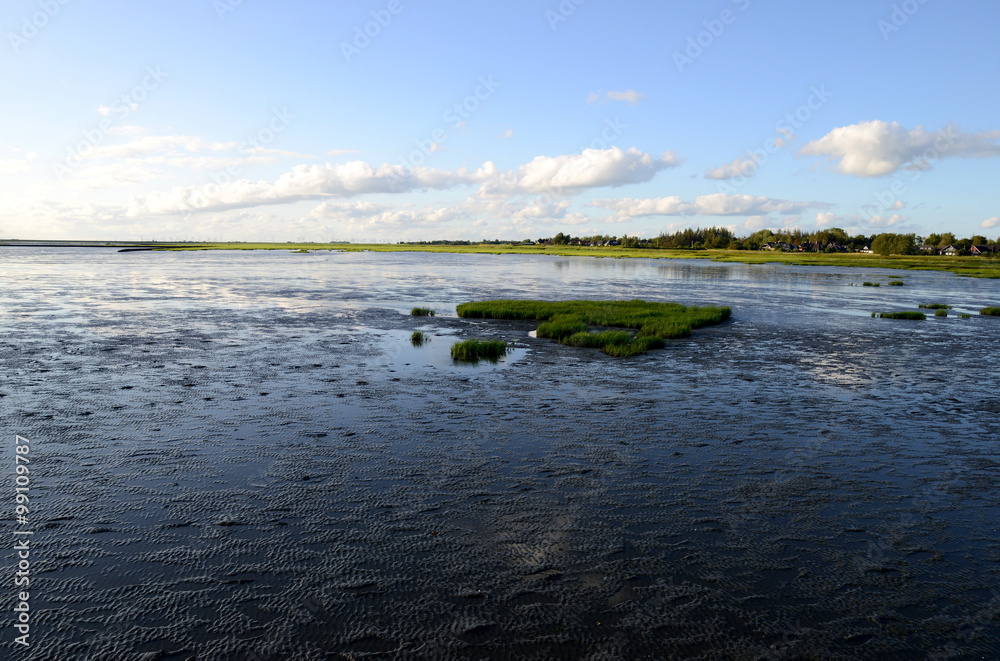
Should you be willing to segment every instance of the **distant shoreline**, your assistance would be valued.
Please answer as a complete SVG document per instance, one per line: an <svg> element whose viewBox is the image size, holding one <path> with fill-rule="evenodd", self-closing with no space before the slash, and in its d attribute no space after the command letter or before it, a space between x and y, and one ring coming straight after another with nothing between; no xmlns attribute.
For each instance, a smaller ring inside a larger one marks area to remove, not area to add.
<svg viewBox="0 0 1000 661"><path fill-rule="evenodd" d="M702 259L718 262L730 262L752 264L778 264L859 268L877 268L950 272L958 276L995 279L1000 279L1000 259L984 257L934 256L927 255L885 256L860 253L808 253L732 250L681 250L592 246L575 246L488 244L453 245L405 244L302 243L208 243L121 241L9 241L0 241L0 247L73 248L118 248L127 251L278 250L301 252L324 251L357 252L416 252L464 254L580 256L599 258Z"/></svg>

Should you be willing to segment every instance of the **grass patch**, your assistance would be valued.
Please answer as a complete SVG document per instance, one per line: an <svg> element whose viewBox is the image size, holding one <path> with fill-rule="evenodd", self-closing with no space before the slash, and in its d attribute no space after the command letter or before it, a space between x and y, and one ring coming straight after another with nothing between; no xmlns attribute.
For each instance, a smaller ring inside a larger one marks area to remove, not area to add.
<svg viewBox="0 0 1000 661"><path fill-rule="evenodd" d="M980 310L980 315L987 316L1000 316L1000 307L987 307Z"/></svg>
<svg viewBox="0 0 1000 661"><path fill-rule="evenodd" d="M903 286L906 284L901 280L893 280L888 283L889 286Z"/></svg>
<svg viewBox="0 0 1000 661"><path fill-rule="evenodd" d="M902 279L902 276L888 276L889 279Z"/></svg>
<svg viewBox="0 0 1000 661"><path fill-rule="evenodd" d="M411 316L420 317L435 316L435 311L432 309L424 307L414 307L411 311Z"/></svg>
<svg viewBox="0 0 1000 661"><path fill-rule="evenodd" d="M880 283L875 283L867 281L863 283L863 286L868 287L880 287Z"/></svg>
<svg viewBox="0 0 1000 661"><path fill-rule="evenodd" d="M947 317L948 315L948 310L946 309L937 309L935 312L935 316L938 317Z"/></svg>
<svg viewBox="0 0 1000 661"><path fill-rule="evenodd" d="M411 336L411 343L415 346L421 346L425 341L429 341L430 337L422 331L414 331Z"/></svg>
<svg viewBox="0 0 1000 661"><path fill-rule="evenodd" d="M957 315L962 319L971 319L972 317L972 315L965 313L964 313Z"/></svg>
<svg viewBox="0 0 1000 661"><path fill-rule="evenodd" d="M949 310L953 307L945 304L937 303L933 303L931 304L920 304L918 307L921 309L936 310Z"/></svg>
<svg viewBox="0 0 1000 661"><path fill-rule="evenodd" d="M876 314L880 318L906 320L926 320L926 316L923 312L907 311L901 312L887 312Z"/></svg>
<svg viewBox="0 0 1000 661"><path fill-rule="evenodd" d="M476 362L483 359L495 362L508 353L509 349L509 344L503 341L495 340L488 340L470 339L454 344L451 349L452 358L457 361Z"/></svg>
<svg viewBox="0 0 1000 661"><path fill-rule="evenodd" d="M472 318L540 321L536 335L541 338L555 339L567 345L600 349L609 355L620 357L637 355L665 346L665 340L691 336L692 329L719 323L730 318L731 310L727 307L687 307L673 303L658 303L639 300L625 301L566 301L560 302L500 300L466 303L458 306L459 317ZM594 333L590 331L591 327L627 329Z"/></svg>

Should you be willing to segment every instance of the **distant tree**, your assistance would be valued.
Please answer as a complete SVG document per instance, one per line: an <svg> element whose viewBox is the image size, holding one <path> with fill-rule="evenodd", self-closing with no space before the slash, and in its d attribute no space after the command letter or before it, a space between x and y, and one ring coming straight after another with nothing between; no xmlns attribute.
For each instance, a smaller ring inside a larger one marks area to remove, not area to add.
<svg viewBox="0 0 1000 661"><path fill-rule="evenodd" d="M897 254L901 255L912 254L915 252L915 234L901 235L888 233L878 235L873 241L871 247L873 252L883 255L890 255Z"/></svg>
<svg viewBox="0 0 1000 661"><path fill-rule="evenodd" d="M939 235L939 241L935 245L942 248L955 244L957 240L954 234L949 232Z"/></svg>
<svg viewBox="0 0 1000 661"><path fill-rule="evenodd" d="M970 241L972 245L987 245L987 240L985 236L979 235L975 235L971 237Z"/></svg>

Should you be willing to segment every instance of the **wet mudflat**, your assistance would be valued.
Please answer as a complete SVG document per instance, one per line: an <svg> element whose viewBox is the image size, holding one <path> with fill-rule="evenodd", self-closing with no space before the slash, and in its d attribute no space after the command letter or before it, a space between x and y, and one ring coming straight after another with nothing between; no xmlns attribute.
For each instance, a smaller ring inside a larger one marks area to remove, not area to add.
<svg viewBox="0 0 1000 661"><path fill-rule="evenodd" d="M4 286L0 292L0 427L11 448L15 432L32 439L32 648L25 653L4 636L3 657L39 659L978 659L1000 654L1000 444L998 440L1000 319L975 317L906 322L870 318L870 314L942 301L965 313L1000 303L1000 282L962 279L943 273L577 258L400 254L140 253L86 250L0 249ZM530 337L533 324L459 320L454 305L473 299L639 298L733 307L733 320L639 358L619 359ZM474 336L518 341L518 349L498 365L456 366L447 355L451 342ZM862 289L861 285L901 274L907 286ZM409 345L410 332L420 329L432 337L422 348ZM435 318L408 317L414 305L435 307ZM0 590L0 608L10 614L15 594Z"/></svg>

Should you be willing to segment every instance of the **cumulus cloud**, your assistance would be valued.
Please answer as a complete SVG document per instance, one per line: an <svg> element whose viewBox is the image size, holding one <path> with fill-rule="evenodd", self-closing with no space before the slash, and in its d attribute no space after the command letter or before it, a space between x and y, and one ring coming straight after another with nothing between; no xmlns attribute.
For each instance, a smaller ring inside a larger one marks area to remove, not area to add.
<svg viewBox="0 0 1000 661"><path fill-rule="evenodd" d="M661 170L674 167L680 164L681 158L674 152L668 152L656 157L641 151L634 147L624 151L616 146L605 150L587 149L576 155L565 155L554 157L540 156L519 167L516 176L516 185L520 191L530 193L546 192L558 194L574 194L588 188L607 186L613 187L648 182Z"/></svg>
<svg viewBox="0 0 1000 661"><path fill-rule="evenodd" d="M994 217L984 221L979 226L983 229L991 229L995 227L1000 224L1000 217Z"/></svg>
<svg viewBox="0 0 1000 661"><path fill-rule="evenodd" d="M954 123L934 132L928 131L921 126L908 130L896 122L876 121L863 122L835 129L823 137L807 144L798 152L802 155L826 158L836 163L836 170L842 174L860 177L877 177L890 175L901 169L928 170L938 158L983 158L1000 156L1000 131L989 131L974 133L963 133Z"/></svg>
<svg viewBox="0 0 1000 661"><path fill-rule="evenodd" d="M741 195L730 195L718 193L696 198L695 204L699 215L716 215L720 216L741 215L762 215L774 213L788 215L800 213L810 208L825 207L830 205L819 202L800 202L783 200L745 194Z"/></svg>
<svg viewBox="0 0 1000 661"><path fill-rule="evenodd" d="M589 205L615 211L619 220L626 220L637 217L662 215L669 216L683 215L688 216L764 216L772 214L791 215L800 213L811 208L824 208L830 205L822 202L799 202L775 199L762 196L742 195L729 195L721 193L697 197L693 203L684 202L678 196L648 199L635 199L629 198L593 200Z"/></svg>
<svg viewBox="0 0 1000 661"><path fill-rule="evenodd" d="M496 175L496 167L489 162L473 173L465 169L449 171L423 167L408 169L398 165L385 165L374 167L362 161L355 161L340 165L299 165L273 182L241 180L203 186L177 187L167 192L160 192L134 197L129 208L129 216L227 209L265 205L283 204L327 197L347 198L363 194L408 192L431 189L442 190L465 184L481 182Z"/></svg>
<svg viewBox="0 0 1000 661"><path fill-rule="evenodd" d="M709 168L705 173L705 178L711 180L729 180L738 177L751 177L756 174L759 166L756 161L749 158L738 157L728 164L714 168Z"/></svg>

